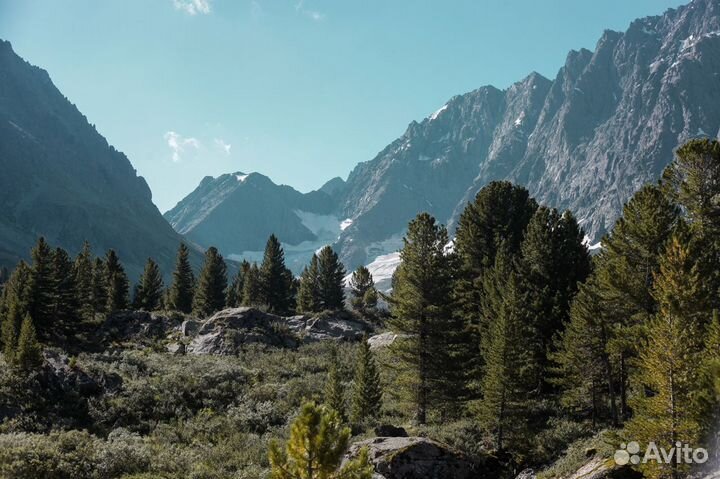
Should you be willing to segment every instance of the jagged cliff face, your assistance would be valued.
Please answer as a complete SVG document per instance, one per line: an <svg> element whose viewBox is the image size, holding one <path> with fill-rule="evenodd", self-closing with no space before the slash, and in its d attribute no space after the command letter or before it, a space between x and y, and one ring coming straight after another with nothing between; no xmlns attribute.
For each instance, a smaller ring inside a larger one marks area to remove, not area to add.
<svg viewBox="0 0 720 479"><path fill-rule="evenodd" d="M340 210L341 215L353 219L352 225L343 231L338 243L344 262L353 267L399 246L399 239L408 221L420 211L428 211L453 228L462 209L487 182L503 178L525 185L541 203L574 211L591 238L597 239L613 225L623 205L642 184L656 180L665 166L672 161L674 147L693 137L717 135L720 128L720 0L696 0L690 4L658 16L634 21L625 33L606 31L593 51L572 51L553 81L535 73L504 91L489 86L454 98L434 114L420 123L412 122L404 135L381 152L375 159L357 166L349 176Z"/></svg>
<svg viewBox="0 0 720 479"><path fill-rule="evenodd" d="M152 202L150 190L143 178L138 176L126 157L109 145L80 112L57 90L44 70L30 65L15 54L9 43L0 40L0 265L13 267L19 259L28 257L29 250L41 234L53 244L77 253L85 239L91 242L96 253L101 254L110 247L117 250L131 277L137 278L148 256L156 258L168 274L173 263L176 250L181 238L164 219Z"/></svg>

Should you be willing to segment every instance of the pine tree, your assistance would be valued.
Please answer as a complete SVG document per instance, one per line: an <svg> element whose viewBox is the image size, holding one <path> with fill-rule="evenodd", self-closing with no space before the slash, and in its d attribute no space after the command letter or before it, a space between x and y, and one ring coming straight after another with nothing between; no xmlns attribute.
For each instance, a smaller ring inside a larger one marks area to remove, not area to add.
<svg viewBox="0 0 720 479"><path fill-rule="evenodd" d="M79 310L79 315L82 319L89 320L94 317L95 311L93 300L93 261L91 248L89 243L85 241L81 250L75 259L74 268L74 277L76 288L76 299Z"/></svg>
<svg viewBox="0 0 720 479"><path fill-rule="evenodd" d="M100 258L96 258L93 266L92 279L92 301L95 314L106 314L108 305L108 275L105 262Z"/></svg>
<svg viewBox="0 0 720 479"><path fill-rule="evenodd" d="M331 355L327 377L324 388L324 405L336 412L343 421L346 419L345 394L345 389L341 379L338 364L337 351L333 348Z"/></svg>
<svg viewBox="0 0 720 479"><path fill-rule="evenodd" d="M269 451L270 479L372 479L373 468L370 464L366 450L362 450L358 458L348 461L341 466L342 460L349 443L351 432L349 428L345 427L336 412L317 406L313 403L305 403L290 429L290 436L284 449L276 442L271 442Z"/></svg>
<svg viewBox="0 0 720 479"><path fill-rule="evenodd" d="M9 364L14 364L17 350L17 340L22 318L20 312L20 308L13 298L6 312L2 317L0 324L0 340L2 343L2 350L5 361Z"/></svg>
<svg viewBox="0 0 720 479"><path fill-rule="evenodd" d="M29 310L42 334L49 331L52 326L54 309L54 297L55 293L53 281L53 253L49 245L42 236L40 237L36 245L32 250L31 255L32 259L31 276L31 287Z"/></svg>
<svg viewBox="0 0 720 479"><path fill-rule="evenodd" d="M193 312L203 317L209 316L225 307L225 291L227 287L227 272L226 265L223 258L215 247L210 247L207 251L205 257L205 261L198 281L198 285L193 304Z"/></svg>
<svg viewBox="0 0 720 479"><path fill-rule="evenodd" d="M139 296L136 307L148 311L154 311L160 308L164 291L162 276L158 265L152 258L148 258L142 275L139 282L138 291Z"/></svg>
<svg viewBox="0 0 720 479"><path fill-rule="evenodd" d="M339 260L337 253L334 252L330 246L326 246L318 253L318 277L320 306L325 310L338 311L344 309L344 285L343 283L346 272L344 266Z"/></svg>
<svg viewBox="0 0 720 479"><path fill-rule="evenodd" d="M350 282L351 295L352 295L351 303L354 309L361 312L365 312L375 307L377 303L377 295L375 290L374 304L368 304L366 301L366 295L368 300L373 301L373 294L368 292L375 289L374 281L370 272L365 266L360 266L352 275Z"/></svg>
<svg viewBox="0 0 720 479"><path fill-rule="evenodd" d="M245 277L251 266L247 260L243 260L237 274L228 290L226 297L226 302L228 307L237 307L241 305L243 297Z"/></svg>
<svg viewBox="0 0 720 479"><path fill-rule="evenodd" d="M31 316L27 313L22 322L18 339L16 352L14 356L14 363L24 370L30 370L37 367L42 364L42 354L40 346L38 342L35 328Z"/></svg>
<svg viewBox="0 0 720 479"><path fill-rule="evenodd" d="M367 419L375 419L379 416L382 403L382 392L379 372L376 365L367 337L364 337L359 346L352 388L351 405L351 423L358 424Z"/></svg>
<svg viewBox="0 0 720 479"><path fill-rule="evenodd" d="M114 250L110 249L106 254L105 265L107 292L107 306L106 311L109 313L129 308L129 282L124 269L117 255Z"/></svg>
<svg viewBox="0 0 720 479"><path fill-rule="evenodd" d="M260 276L261 294L263 302L271 312L278 314L284 314L289 312L292 306L291 286L293 277L285 265L284 256L284 252L279 241L275 235L271 235L267 242L262 263L260 267Z"/></svg>
<svg viewBox="0 0 720 479"><path fill-rule="evenodd" d="M244 281L242 303L245 306L260 306L263 302L260 279L260 272L257 264L253 263L248 270Z"/></svg>
<svg viewBox="0 0 720 479"><path fill-rule="evenodd" d="M426 424L429 408L443 409L451 405L450 390L457 398L460 385L455 375L460 369L454 362L457 340L461 330L451 316L451 293L453 286L453 274L452 259L444 252L448 239L446 228L435 223L435 219L425 212L410 222L401 253L401 263L395 274L393 294L390 298L393 318L390 322L391 329L405 338L391 344L390 351L397 360L400 368L401 382L398 386L399 392L413 404L417 423Z"/></svg>
<svg viewBox="0 0 720 479"><path fill-rule="evenodd" d="M313 254L309 265L305 267L301 273L297 296L297 311L301 313L309 313L321 311L320 302L320 287L318 265L318 259L317 255Z"/></svg>
<svg viewBox="0 0 720 479"><path fill-rule="evenodd" d="M24 261L20 261L3 288L0 303L0 340L5 361L10 364L14 363L18 336L23 318L28 314L31 290L31 269Z"/></svg>
<svg viewBox="0 0 720 479"><path fill-rule="evenodd" d="M693 358L697 358L702 349L703 325L706 306L702 301L702 282L689 250L675 235L668 245L665 255L661 257L659 271L655 279L653 294L659 305L659 311L648 323L648 342L641 348L639 358L638 383L643 384L650 394L634 398L634 416L627 426L628 434L643 445L651 442L668 450L678 442L697 445L700 434L700 426L693 401L697 392L699 368ZM674 463L663 464L650 461L642 467L647 477L667 477L678 478L687 476L686 465Z"/></svg>
<svg viewBox="0 0 720 479"><path fill-rule="evenodd" d="M716 427L720 419L720 316L717 310L713 310L712 319L705 335L704 347L700 357L698 391L695 400L703 436L703 442L711 455L711 459L717 460L720 455L720 435L717 434Z"/></svg>
<svg viewBox="0 0 720 479"><path fill-rule="evenodd" d="M185 313L191 313L195 291L195 280L189 260L189 251L186 245L181 242L178 251L175 270L173 273L173 282L170 289L169 300L169 307L175 310Z"/></svg>
<svg viewBox="0 0 720 479"><path fill-rule="evenodd" d="M77 288L75 280L75 276L74 265L66 251L61 248L56 248L53 257L52 283L54 292L52 308L53 312L54 320L60 323L67 333L72 333L76 326L78 306L77 295Z"/></svg>
<svg viewBox="0 0 720 479"><path fill-rule="evenodd" d="M495 267L485 275L486 312L492 319L488 324L487 332L482 341L482 349L485 366L484 375L480 382L482 398L479 408L478 420L485 430L493 435L495 448L503 451L508 443L515 449L522 449L530 433L528 422L532 398L538 397L536 341L537 333L527 315L527 295L522 289L510 255L502 249L502 244L496 256Z"/></svg>

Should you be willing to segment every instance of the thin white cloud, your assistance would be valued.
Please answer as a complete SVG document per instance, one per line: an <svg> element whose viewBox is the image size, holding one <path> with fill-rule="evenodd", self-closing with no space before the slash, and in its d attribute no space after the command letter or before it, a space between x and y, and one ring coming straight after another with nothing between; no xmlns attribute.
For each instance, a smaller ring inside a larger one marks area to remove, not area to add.
<svg viewBox="0 0 720 479"><path fill-rule="evenodd" d="M312 20L317 22L325 20L326 16L324 13L318 11L305 8L305 0L299 0L295 6L296 11Z"/></svg>
<svg viewBox="0 0 720 479"><path fill-rule="evenodd" d="M173 131L167 131L163 137L166 141L168 146L172 152L172 161L176 163L182 161L182 155L189 150L198 150L201 146L200 141L193 137L185 137Z"/></svg>
<svg viewBox="0 0 720 479"><path fill-rule="evenodd" d="M209 14L211 11L211 0L173 0L173 4L176 9L184 12L192 16L199 14Z"/></svg>
<svg viewBox="0 0 720 479"><path fill-rule="evenodd" d="M214 140L214 144L222 151L227 155L229 155L231 150L232 145L228 143L226 143L223 139L219 138L215 138Z"/></svg>

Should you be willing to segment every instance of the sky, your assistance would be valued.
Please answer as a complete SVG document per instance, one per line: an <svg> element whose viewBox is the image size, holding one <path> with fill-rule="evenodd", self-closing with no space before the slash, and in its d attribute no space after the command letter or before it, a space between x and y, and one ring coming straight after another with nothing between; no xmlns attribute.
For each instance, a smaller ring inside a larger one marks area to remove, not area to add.
<svg viewBox="0 0 720 479"><path fill-rule="evenodd" d="M553 79L571 49L593 48L605 28L624 31L634 18L660 14L687 1L667 0L127 0L0 0L0 38L10 41L18 55L48 71L55 84L118 150L123 151L152 188L154 202L164 213L195 188L204 176L256 171L303 191L315 190L332 177L346 177L357 163L369 160L404 131L411 121L424 119L453 96L490 84L503 89L534 71Z"/></svg>

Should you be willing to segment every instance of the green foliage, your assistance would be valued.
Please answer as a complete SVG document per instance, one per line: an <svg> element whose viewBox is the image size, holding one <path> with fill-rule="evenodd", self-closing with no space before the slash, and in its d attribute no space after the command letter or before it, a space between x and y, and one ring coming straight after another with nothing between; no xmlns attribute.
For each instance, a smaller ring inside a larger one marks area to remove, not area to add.
<svg viewBox="0 0 720 479"><path fill-rule="evenodd" d="M361 453L359 457L340 467L343 455L348 447L350 436L350 429L343 426L337 413L317 406L312 402L304 404L298 416L291 426L290 436L284 449L276 442L272 443L269 452L272 479L372 479L372 468L369 464L367 452Z"/></svg>
<svg viewBox="0 0 720 479"><path fill-rule="evenodd" d="M198 284L193 303L193 312L202 317L207 317L225 307L225 293L227 286L227 274L226 265L223 258L215 247L210 247L206 252L204 265L198 280Z"/></svg>
<svg viewBox="0 0 720 479"><path fill-rule="evenodd" d="M16 353L12 356L14 364L26 371L36 368L42 364L42 355L33 321L29 314L26 314L22 322L17 343Z"/></svg>
<svg viewBox="0 0 720 479"><path fill-rule="evenodd" d="M275 235L271 235L267 242L262 263L259 270L259 278L262 303L266 305L270 311L279 314L284 314L289 312L294 308L292 287L293 281L293 274L285 267L284 253L279 240Z"/></svg>
<svg viewBox="0 0 720 479"><path fill-rule="evenodd" d="M360 266L357 270L353 272L350 282L351 296L352 294L351 303L354 309L363 313L373 310L377 305L378 297L373 278L368 269L364 266Z"/></svg>
<svg viewBox="0 0 720 479"><path fill-rule="evenodd" d="M93 299L93 257L90 245L86 240L80 252L75 259L74 266L74 277L76 292L76 298L79 316L83 319L89 320L94 318L95 311Z"/></svg>
<svg viewBox="0 0 720 479"><path fill-rule="evenodd" d="M154 311L160 309L164 290L162 276L158 265L152 258L148 258L142 275L138 284L138 289L136 294L134 308L141 309L148 311Z"/></svg>
<svg viewBox="0 0 720 479"><path fill-rule="evenodd" d="M248 270L244 280L242 302L243 306L258 306L263 305L262 288L259 269L255 263L253 263Z"/></svg>
<svg viewBox="0 0 720 479"><path fill-rule="evenodd" d="M129 308L129 282L124 269L115 251L111 249L107 252L105 260L105 270L107 281L107 312L110 313Z"/></svg>
<svg viewBox="0 0 720 479"><path fill-rule="evenodd" d="M52 326L54 311L53 307L54 303L55 290L53 282L53 251L43 237L40 237L36 245L31 252L32 262L31 269L29 301L29 311L37 323L43 334L48 331Z"/></svg>
<svg viewBox="0 0 720 479"><path fill-rule="evenodd" d="M452 400L445 394L450 391L457 397L461 384L455 374L460 370L454 362L457 342L461 329L452 319L450 298L453 285L452 258L444 252L448 239L447 230L428 214L423 212L410 222L400 255L402 262L396 271L391 303L392 319L389 324L393 331L405 336L390 346L404 372L398 387L403 393L404 398L414 404L417 423L426 424L428 411L431 407L448 408Z"/></svg>
<svg viewBox="0 0 720 479"><path fill-rule="evenodd" d="M320 290L318 264L318 259L317 255L313 254L309 265L304 268L301 274L297 297L297 304L296 308L299 313L308 313L317 312L322 310L319 303Z"/></svg>
<svg viewBox="0 0 720 479"><path fill-rule="evenodd" d="M75 273L73 263L65 250L58 248L54 251L53 260L52 282L53 294L52 308L54 321L58 322L66 331L71 332L78 318L78 309L77 286L75 280Z"/></svg>
<svg viewBox="0 0 720 479"><path fill-rule="evenodd" d="M329 409L337 413L340 418L346 420L346 411L345 388L340 373L338 365L337 351L332 348L330 357L328 373L323 392L323 402Z"/></svg>
<svg viewBox="0 0 720 479"><path fill-rule="evenodd" d="M92 300L95 314L104 314L107 312L108 298L108 286L107 279L108 275L105 263L101 258L96 258L93 267L92 292Z"/></svg>
<svg viewBox="0 0 720 479"><path fill-rule="evenodd" d="M226 307L237 307L241 305L243 297L245 278L251 266L249 262L245 260L243 260L237 273L229 287L226 294Z"/></svg>
<svg viewBox="0 0 720 479"><path fill-rule="evenodd" d="M337 253L334 252L330 246L326 246L320 250L318 257L318 304L321 310L327 310L336 311L344 309L344 286L343 282L346 272L344 266L339 260Z"/></svg>
<svg viewBox="0 0 720 479"><path fill-rule="evenodd" d="M173 309L184 313L188 313L192 310L195 291L195 278L189 260L189 250L185 244L181 243L178 250L175 269L173 273L173 282L170 289L169 298L169 306Z"/></svg>
<svg viewBox="0 0 720 479"><path fill-rule="evenodd" d="M360 344L358 350L354 375L351 393L351 412L350 419L353 424L360 424L369 419L378 419L382 404L382 393L380 375L367 339L365 336Z"/></svg>

